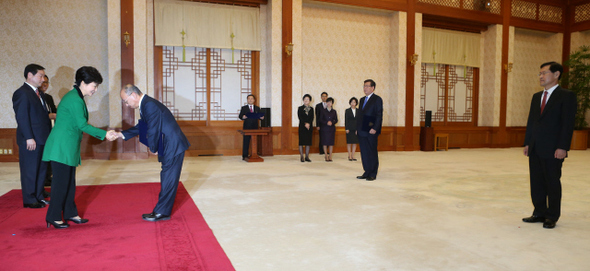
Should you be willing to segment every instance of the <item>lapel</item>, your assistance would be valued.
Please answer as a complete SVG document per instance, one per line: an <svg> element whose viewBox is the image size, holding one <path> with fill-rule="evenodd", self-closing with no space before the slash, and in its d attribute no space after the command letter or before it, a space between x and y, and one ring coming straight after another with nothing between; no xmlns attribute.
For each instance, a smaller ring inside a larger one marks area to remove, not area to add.
<svg viewBox="0 0 590 271"><path fill-rule="evenodd" d="M366 96L362 98L361 107L362 105L362 110L363 112L367 111L365 109L369 107L369 106L372 101L372 99L370 99L365 103L367 104L363 106L364 102L367 98L367 96ZM372 94L371 97L373 96Z"/></svg>
<svg viewBox="0 0 590 271"><path fill-rule="evenodd" d="M561 99L562 92L560 86L558 86L553 92L546 103L545 107L542 113L541 112L541 116L543 116L547 113L546 112L550 111L553 106ZM543 93L541 91L541 100L542 98Z"/></svg>
<svg viewBox="0 0 590 271"><path fill-rule="evenodd" d="M40 100L36 93L36 92L31 86L26 83L23 84L27 87L28 91L29 89L28 94L31 99L32 97L33 102L42 108L44 108L43 104ZM41 92L39 92L39 94L40 95L42 99L43 97Z"/></svg>
<svg viewBox="0 0 590 271"><path fill-rule="evenodd" d="M144 119L143 114L144 116L143 112L145 108L145 105L150 97L145 94L144 95L144 96L140 104L140 109L139 111L141 120L142 119Z"/></svg>

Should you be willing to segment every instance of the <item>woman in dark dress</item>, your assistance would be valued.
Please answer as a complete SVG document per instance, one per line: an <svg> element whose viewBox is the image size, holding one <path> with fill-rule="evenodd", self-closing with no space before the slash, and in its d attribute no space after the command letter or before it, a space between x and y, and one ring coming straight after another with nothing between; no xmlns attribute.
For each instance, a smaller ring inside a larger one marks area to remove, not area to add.
<svg viewBox="0 0 590 271"><path fill-rule="evenodd" d="M320 127L321 138L321 142L325 155L325 161L330 162L332 161L332 157L333 147L335 139L335 132L336 130L335 125L338 121L337 113L332 107L334 99L330 97L326 101L326 107L320 115L320 121L321 129Z"/></svg>
<svg viewBox="0 0 590 271"><path fill-rule="evenodd" d="M355 150L356 152L356 147L359 142L356 132L357 121L356 114L356 108L358 101L354 96L349 100L350 108L346 109L345 114L345 122L346 136L348 156L348 161L358 161L354 158Z"/></svg>
<svg viewBox="0 0 590 271"><path fill-rule="evenodd" d="M312 143L312 139L313 129L312 125L314 118L314 109L310 105L312 97L308 94L303 95L303 105L298 108L299 128L299 142L300 162L306 162L304 161L311 162L309 155L310 147ZM303 148L305 145L305 156L304 158Z"/></svg>

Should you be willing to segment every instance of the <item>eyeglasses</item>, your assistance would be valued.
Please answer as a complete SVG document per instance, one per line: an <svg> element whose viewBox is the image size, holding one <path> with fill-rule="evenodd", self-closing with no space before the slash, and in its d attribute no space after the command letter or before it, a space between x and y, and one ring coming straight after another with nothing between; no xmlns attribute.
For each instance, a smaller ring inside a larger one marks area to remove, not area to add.
<svg viewBox="0 0 590 271"><path fill-rule="evenodd" d="M543 76L547 74L552 73L551 71L542 71L544 72L540 72L538 76Z"/></svg>

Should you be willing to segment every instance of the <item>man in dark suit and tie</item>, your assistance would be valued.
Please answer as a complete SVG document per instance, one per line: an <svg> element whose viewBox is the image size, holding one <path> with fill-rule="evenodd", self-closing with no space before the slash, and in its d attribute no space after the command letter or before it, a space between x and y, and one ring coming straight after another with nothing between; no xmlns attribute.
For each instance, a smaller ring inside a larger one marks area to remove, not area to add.
<svg viewBox="0 0 590 271"><path fill-rule="evenodd" d="M122 89L120 94L123 101L128 107L134 108L139 108L141 119L147 126L147 130L146 135L150 152L158 154L158 160L162 165L162 170L160 174L161 180L161 190L159 194L158 202L152 212L148 214L143 214L142 219L149 221L157 221L170 219L176 195L184 158L185 151L189 148L190 144L177 123L173 115L167 107L158 101L144 94L134 85L128 84ZM136 126L118 133L118 136L128 140L140 134L140 123Z"/></svg>
<svg viewBox="0 0 590 271"><path fill-rule="evenodd" d="M560 208L562 192L560 179L562 165L570 147L574 125L577 106L576 97L574 93L559 86L558 82L563 72L563 66L555 62L549 62L541 65L539 76L540 84L545 90L534 94L532 100L529 113L524 144L524 155L529 157L529 163L531 196L534 209L532 216L522 219L526 223L543 222L543 228L554 228L560 216Z"/></svg>
<svg viewBox="0 0 590 271"><path fill-rule="evenodd" d="M262 116L258 119L259 118L248 118L248 113L260 113L260 108L254 104L256 100L253 94L247 95L247 105L242 106L239 115L239 119L243 121L243 129L258 129L259 125L259 119L264 119L264 116ZM242 160L245 160L249 155L249 151L251 136L243 135L243 145ZM257 151L256 149L252 151Z"/></svg>
<svg viewBox="0 0 590 271"><path fill-rule="evenodd" d="M57 109L54 102L53 98L50 94L46 93L49 86L49 79L47 75L44 75L44 80L38 90L43 93L44 101L49 113L49 117L52 121L56 119L56 113ZM51 186L52 178L52 171L51 164L47 162L46 180L45 178L44 186ZM44 190L42 192L45 198L49 198L49 193Z"/></svg>
<svg viewBox="0 0 590 271"><path fill-rule="evenodd" d="M361 154L362 163L364 171L362 175L356 177L359 179L364 179L368 181L374 181L377 175L379 164L377 146L378 148L378 137L381 132L383 113L383 101L381 97L373 93L377 84L371 79L364 80L364 93L367 95L360 100L360 107L358 111L357 124L357 132Z"/></svg>
<svg viewBox="0 0 590 271"><path fill-rule="evenodd" d="M321 95L321 100L323 101L315 105L315 111L314 111L316 115L315 117L317 130L319 132L320 130L320 121L321 113L325 108L326 110L326 101L328 97L328 93L326 92L322 92ZM319 133L319 153L321 155L325 154L324 153L323 146L321 143L322 133Z"/></svg>
<svg viewBox="0 0 590 271"><path fill-rule="evenodd" d="M47 162L41 161L45 143L51 130L51 123L46 105L44 101L44 94L38 90L43 82L45 74L45 70L42 66L35 64L28 64L24 71L24 75L26 82L18 89L14 93L12 97L13 105L17 124L16 137L17 143L19 147L19 162L23 200L23 206L26 208L41 208L50 203L44 199L43 193L47 167Z"/></svg>

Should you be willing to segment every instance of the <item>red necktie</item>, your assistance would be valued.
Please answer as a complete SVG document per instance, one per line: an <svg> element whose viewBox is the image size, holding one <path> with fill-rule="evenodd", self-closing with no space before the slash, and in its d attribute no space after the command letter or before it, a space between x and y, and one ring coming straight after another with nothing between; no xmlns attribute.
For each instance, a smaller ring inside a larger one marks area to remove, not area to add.
<svg viewBox="0 0 590 271"><path fill-rule="evenodd" d="M541 115L543 112L544 108L546 104L547 96L547 91L544 91L544 92L541 108Z"/></svg>
<svg viewBox="0 0 590 271"><path fill-rule="evenodd" d="M250 108L250 113L253 113L253 109L251 105Z"/></svg>

